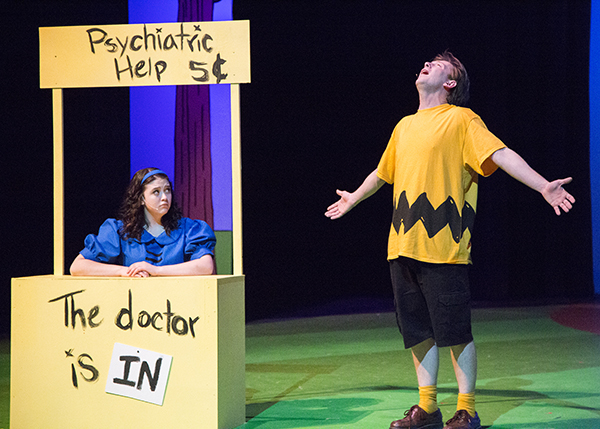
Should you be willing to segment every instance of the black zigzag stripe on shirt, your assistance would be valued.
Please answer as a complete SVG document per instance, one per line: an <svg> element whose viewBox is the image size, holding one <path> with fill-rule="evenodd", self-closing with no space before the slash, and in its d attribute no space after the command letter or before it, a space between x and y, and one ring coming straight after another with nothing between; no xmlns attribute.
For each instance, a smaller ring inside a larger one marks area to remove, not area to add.
<svg viewBox="0 0 600 429"><path fill-rule="evenodd" d="M422 193L410 207L406 195L406 191L403 191L395 205L392 222L395 231L399 234L402 223L404 223L404 233L408 232L419 220L421 220L430 238L434 236L447 225L449 225L454 241L459 243L466 229L472 231L475 217L475 212L472 206L466 202L463 207L461 216L453 198L449 196L437 209L434 209L427 197L427 193Z"/></svg>

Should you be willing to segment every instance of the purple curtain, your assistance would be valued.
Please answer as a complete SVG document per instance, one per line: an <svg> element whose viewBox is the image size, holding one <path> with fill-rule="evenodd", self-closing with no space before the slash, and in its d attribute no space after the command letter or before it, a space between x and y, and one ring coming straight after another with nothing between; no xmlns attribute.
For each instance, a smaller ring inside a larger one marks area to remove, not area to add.
<svg viewBox="0 0 600 429"><path fill-rule="evenodd" d="M175 162L175 197L183 210L184 216L205 221L213 228L212 183L211 178L212 174L210 144L210 110L209 85L184 85L177 87L176 94ZM212 21L213 0L179 0L178 22Z"/></svg>

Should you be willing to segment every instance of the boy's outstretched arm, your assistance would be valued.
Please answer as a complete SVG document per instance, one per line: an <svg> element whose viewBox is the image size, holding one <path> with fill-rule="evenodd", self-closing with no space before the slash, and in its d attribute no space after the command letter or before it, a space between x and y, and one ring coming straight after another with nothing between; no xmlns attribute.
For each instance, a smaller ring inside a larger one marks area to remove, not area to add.
<svg viewBox="0 0 600 429"><path fill-rule="evenodd" d="M570 183L573 179L570 177L549 182L529 166L524 159L508 147L497 151L492 154L491 158L494 163L514 178L520 181L535 190L541 193L546 200L554 209L557 215L561 215L561 209L566 213L572 208L572 204L575 203L575 198L564 189L563 185Z"/></svg>
<svg viewBox="0 0 600 429"><path fill-rule="evenodd" d="M338 219L348 212L360 202L374 194L386 182L377 177L377 170L375 170L371 173L370 173L358 189L352 193L346 191L336 190L336 193L341 197L338 201L328 207L325 216L326 216L332 219Z"/></svg>

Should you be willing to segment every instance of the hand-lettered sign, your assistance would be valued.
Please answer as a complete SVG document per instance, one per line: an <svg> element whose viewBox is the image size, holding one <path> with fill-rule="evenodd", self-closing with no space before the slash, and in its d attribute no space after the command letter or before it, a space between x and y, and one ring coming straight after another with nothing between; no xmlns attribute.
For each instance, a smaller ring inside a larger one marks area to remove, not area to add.
<svg viewBox="0 0 600 429"><path fill-rule="evenodd" d="M40 276L13 279L11 325L11 427L28 428L67 426L94 429L130 427L197 428L200 421L203 428L234 428L245 422L244 301L243 276L200 276L136 278L55 276Z"/></svg>
<svg viewBox="0 0 600 429"><path fill-rule="evenodd" d="M105 392L132 398L159 405L163 405L172 358L170 356L118 343L115 343L105 388Z"/></svg>
<svg viewBox="0 0 600 429"><path fill-rule="evenodd" d="M236 83L246 83L250 81L249 21L224 21L220 22L192 22L95 26L43 27L39 28L40 46L40 88L136 86Z"/></svg>

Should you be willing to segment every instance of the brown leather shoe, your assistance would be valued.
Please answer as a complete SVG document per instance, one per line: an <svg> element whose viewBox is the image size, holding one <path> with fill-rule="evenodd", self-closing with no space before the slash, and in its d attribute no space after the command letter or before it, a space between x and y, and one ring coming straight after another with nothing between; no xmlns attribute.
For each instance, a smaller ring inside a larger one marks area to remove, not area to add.
<svg viewBox="0 0 600 429"><path fill-rule="evenodd" d="M402 428L413 429L442 429L443 425L443 421L441 412L439 409L430 414L425 411L417 405L415 405L405 412L405 417L402 419L393 421L390 425L390 429Z"/></svg>
<svg viewBox="0 0 600 429"><path fill-rule="evenodd" d="M451 419L446 422L446 426L444 426L444 429L481 429L481 423L477 412L473 418L466 410L458 410L455 414Z"/></svg>

